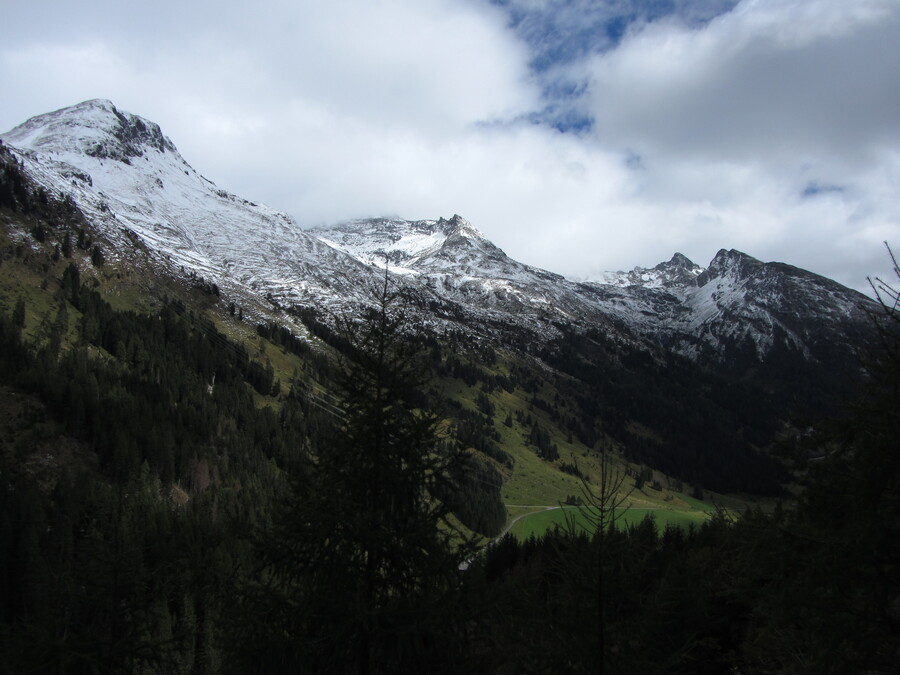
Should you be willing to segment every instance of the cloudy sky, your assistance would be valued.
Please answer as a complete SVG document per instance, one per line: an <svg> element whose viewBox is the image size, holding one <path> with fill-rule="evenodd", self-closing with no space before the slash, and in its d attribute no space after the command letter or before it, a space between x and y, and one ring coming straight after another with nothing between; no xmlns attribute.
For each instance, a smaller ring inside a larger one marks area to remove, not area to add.
<svg viewBox="0 0 900 675"><path fill-rule="evenodd" d="M900 0L286 0L258 3L200 0L146 3L51 0L0 0L4 27L0 50L0 130L6 131L31 116L93 98L110 98L119 108L158 122L190 164L221 187L290 213L304 226L357 217L391 215L414 219L461 214L514 258L579 279L602 271L654 265L679 251L704 266L720 248L736 248L761 259L786 261L865 290L867 274L890 275L883 240L900 250Z"/></svg>

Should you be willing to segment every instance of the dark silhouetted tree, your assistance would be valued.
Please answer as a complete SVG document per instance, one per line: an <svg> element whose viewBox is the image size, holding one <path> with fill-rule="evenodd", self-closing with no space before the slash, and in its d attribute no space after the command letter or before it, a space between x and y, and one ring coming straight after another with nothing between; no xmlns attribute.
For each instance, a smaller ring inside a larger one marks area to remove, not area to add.
<svg viewBox="0 0 900 675"><path fill-rule="evenodd" d="M460 459L452 444L438 443L437 418L425 410L422 395L424 350L412 351L404 334L407 324L387 278L374 296L374 307L363 321L347 322L346 338L352 349L340 377L342 410L330 439L314 448L308 463L297 470L294 492L260 546L265 568L263 579L243 595L239 611L252 617L253 625L241 628L232 661L236 670L251 668L275 671L387 673L433 671L461 644L448 613L461 563L472 550L448 524L448 506L433 496L454 491L454 468Z"/></svg>

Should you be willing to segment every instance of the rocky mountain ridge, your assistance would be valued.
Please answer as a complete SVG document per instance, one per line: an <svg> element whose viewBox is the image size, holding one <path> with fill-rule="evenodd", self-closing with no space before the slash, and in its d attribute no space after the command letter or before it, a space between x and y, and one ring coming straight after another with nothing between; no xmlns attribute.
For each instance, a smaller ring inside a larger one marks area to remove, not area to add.
<svg viewBox="0 0 900 675"><path fill-rule="evenodd" d="M439 331L464 323L467 330L497 336L512 328L513 341L529 338L539 342L560 336L560 329L601 329L631 344L667 349L699 361L728 361L740 356L764 362L773 352L788 350L807 360L846 359L865 330L867 298L820 276L780 263L763 263L741 252L721 250L705 269L679 254L653 268L606 274L600 281L580 282L515 261L460 216L437 220L365 219L305 231L290 216L230 194L194 171L155 123L119 110L109 101L95 100L35 117L1 136L36 183L58 195L68 195L108 238L114 257L141 245L156 264L177 274L184 269L209 279L228 294L264 313L295 307L313 307L337 314L367 300L367 290L385 269L417 302L420 321Z"/></svg>

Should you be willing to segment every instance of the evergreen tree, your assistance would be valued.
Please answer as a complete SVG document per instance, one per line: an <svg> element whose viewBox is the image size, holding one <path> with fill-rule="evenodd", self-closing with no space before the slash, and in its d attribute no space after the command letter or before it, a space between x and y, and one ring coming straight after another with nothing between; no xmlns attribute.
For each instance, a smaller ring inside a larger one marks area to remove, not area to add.
<svg viewBox="0 0 900 675"><path fill-rule="evenodd" d="M433 671L461 643L447 614L456 585L459 565L473 549L453 542L460 537L447 523L448 507L433 495L453 492L454 469L461 457L438 442L437 418L423 409L421 354L411 352L403 334L405 323L386 278L375 298L375 308L364 321L352 324L348 335L353 358L345 363L341 380L343 414L337 422L332 439L316 448L307 465L298 470L293 493L261 547L266 579L246 593L240 611L254 618L254 624L239 631L243 640L231 662L237 670L253 668L271 672L300 669L312 672L352 672L367 673Z"/></svg>
<svg viewBox="0 0 900 675"><path fill-rule="evenodd" d="M595 663L599 674L604 672L609 654L606 631L610 613L610 584L606 579L613 550L620 540L616 535L616 527L634 487L626 487L626 474L613 466L609 448L605 446L600 449L599 475L596 486L592 486L582 477L582 494L585 506L578 510L587 524L592 537L595 560L591 576L585 580L585 589L592 588L596 596L596 622ZM567 517L567 528L572 535L578 532L576 520Z"/></svg>
<svg viewBox="0 0 900 675"><path fill-rule="evenodd" d="M13 325L19 328L23 328L25 325L26 309L24 299L20 296L18 299L12 314L12 319Z"/></svg>
<svg viewBox="0 0 900 675"><path fill-rule="evenodd" d="M71 233L67 230L65 234L61 249L63 256L67 258L71 258L73 250L72 240Z"/></svg>
<svg viewBox="0 0 900 675"><path fill-rule="evenodd" d="M94 266L98 268L103 267L105 261L105 257L99 245L94 245L91 251L91 261Z"/></svg>
<svg viewBox="0 0 900 675"><path fill-rule="evenodd" d="M766 543L773 552L766 571L775 579L756 599L753 630L747 640L747 662L759 671L834 672L888 672L895 670L900 647L900 582L896 573L900 552L900 456L897 451L900 434L900 267L889 248L896 281L877 279L871 282L880 309L872 314L879 340L873 352L864 359L869 381L850 410L851 415L824 434L818 441L830 452L810 470L811 482L782 535ZM786 571L783 559L792 560Z"/></svg>

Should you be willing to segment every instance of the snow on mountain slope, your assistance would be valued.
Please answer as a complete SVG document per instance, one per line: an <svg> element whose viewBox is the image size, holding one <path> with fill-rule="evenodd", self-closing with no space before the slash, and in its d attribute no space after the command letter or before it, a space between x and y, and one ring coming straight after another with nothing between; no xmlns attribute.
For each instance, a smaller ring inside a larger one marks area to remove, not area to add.
<svg viewBox="0 0 900 675"><path fill-rule="evenodd" d="M59 194L70 194L89 217L100 224L119 252L129 247L128 232L136 234L159 261L189 269L226 288L248 289L288 302L315 301L333 303L353 292L360 278L372 276L369 269L308 235L287 215L230 194L199 174L186 162L156 124L117 109L110 101L93 100L33 118L0 137L21 155L27 171L42 185Z"/></svg>
<svg viewBox="0 0 900 675"><path fill-rule="evenodd" d="M418 274L415 265L418 260L440 248L453 230L446 221L440 220L411 221L382 218L351 221L337 227L322 227L311 230L318 238L336 249L344 251L367 264L383 267L387 265L390 270L398 274Z"/></svg>
<svg viewBox="0 0 900 675"><path fill-rule="evenodd" d="M419 320L436 327L464 324L468 330L501 334L514 326L516 339L557 337L563 327L598 328L624 341L653 343L694 358L727 360L731 353L752 351L758 359L784 347L821 362L835 353L834 345L847 347L864 332L866 297L816 275L779 263L763 263L737 251L720 251L705 270L680 254L652 268L605 274L600 281L580 283L513 260L460 216L437 220L367 219L304 231L289 216L221 190L195 171L155 123L118 110L110 101L93 100L31 119L0 137L16 153L36 182L60 196L70 195L113 245L110 256L125 255L138 239L158 264L197 273L228 291L255 297L270 306L302 305L339 311L365 299L386 265L400 286L417 298Z"/></svg>
<svg viewBox="0 0 900 675"><path fill-rule="evenodd" d="M670 261L661 263L651 269L637 267L628 272L608 272L602 273L597 281L604 284L621 287L668 288L681 285L689 285L705 270L691 261L681 253L676 253Z"/></svg>
<svg viewBox="0 0 900 675"><path fill-rule="evenodd" d="M738 251L720 250L703 274L697 276L696 285L688 288L684 304L692 311L681 318L680 329L685 333L700 337L702 342L713 349L722 341L752 343L760 358L778 346L800 351L805 357L827 361L838 347L845 347L848 354L868 330L870 323L866 311L874 306L871 300L828 279L783 263L764 263Z"/></svg>
<svg viewBox="0 0 900 675"><path fill-rule="evenodd" d="M556 333L549 323L558 322L609 324L609 319L593 303L584 301L577 292L577 284L559 275L515 261L487 239L465 219L455 214L451 219L415 221L376 219L354 221L316 228L310 232L360 260L384 266L386 260L390 270L402 273L406 281L425 292L455 303L469 312L472 316L530 328L544 334Z"/></svg>
<svg viewBox="0 0 900 675"><path fill-rule="evenodd" d="M763 263L737 251L720 251L707 268L701 268L680 253L651 269L636 268L630 272L607 273L601 282L576 283L561 276L513 261L458 215L449 220L414 221L375 219L339 224L315 230L316 235L363 261L389 266L441 296L493 318L502 317L509 323L544 327L557 321L583 327L618 328L696 359L727 358L729 350L750 348L760 360L778 345L796 351L808 359L826 360L837 344L848 347L864 333L868 322L863 308L871 304L865 296L819 276L781 263Z"/></svg>

